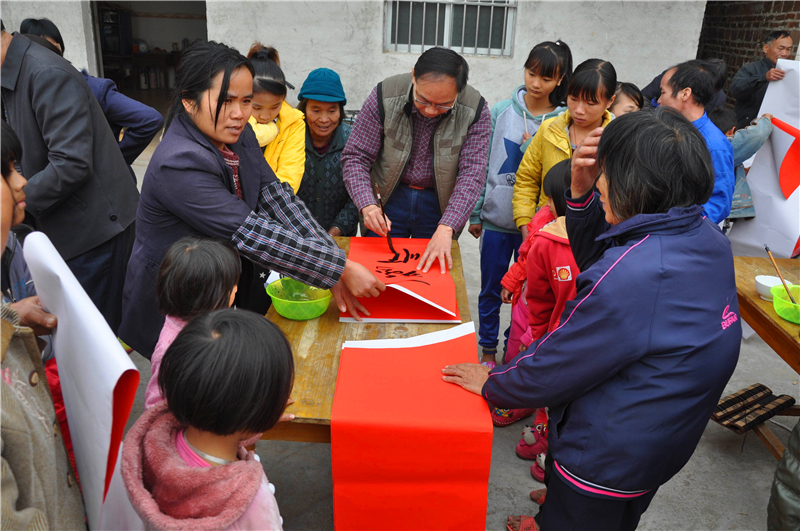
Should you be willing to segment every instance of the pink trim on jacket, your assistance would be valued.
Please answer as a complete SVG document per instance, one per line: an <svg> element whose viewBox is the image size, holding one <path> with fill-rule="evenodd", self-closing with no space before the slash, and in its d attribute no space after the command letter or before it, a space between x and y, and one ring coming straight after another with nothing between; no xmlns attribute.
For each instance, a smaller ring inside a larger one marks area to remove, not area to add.
<svg viewBox="0 0 800 531"><path fill-rule="evenodd" d="M158 375L161 363L164 353L187 323L181 319L175 317L167 316L159 336L159 338L151 358L151 377L146 387L145 396L145 411L163 399L158 386Z"/></svg>
<svg viewBox="0 0 800 531"><path fill-rule="evenodd" d="M531 353L518 359L514 366L500 372L493 372L489 374L489 377L505 374L506 373L517 368L520 361L527 358L535 355L538 350L549 338L554 333L566 325L582 303L590 297L596 288L603 280L627 254L649 238L649 234L626 250L609 268L594 285L587 296L577 303L567 319L555 330L547 335L542 341L540 341L535 350Z"/></svg>
<svg viewBox="0 0 800 531"><path fill-rule="evenodd" d="M642 496L651 491L647 490L632 493L626 493L605 488L595 488L580 482L573 478L571 474L567 473L554 459L553 464L560 476L578 488L584 491L611 497L627 499L634 498Z"/></svg>
<svg viewBox="0 0 800 531"><path fill-rule="evenodd" d="M253 452L247 452L240 444L238 461L222 466L198 467L188 463L181 455L176 442L177 433L183 428L168 410L166 402L162 401L144 413L126 435L123 448L122 475L131 504L148 529L191 531L258 529L281 530L282 526L277 504L261 465L255 458Z"/></svg>

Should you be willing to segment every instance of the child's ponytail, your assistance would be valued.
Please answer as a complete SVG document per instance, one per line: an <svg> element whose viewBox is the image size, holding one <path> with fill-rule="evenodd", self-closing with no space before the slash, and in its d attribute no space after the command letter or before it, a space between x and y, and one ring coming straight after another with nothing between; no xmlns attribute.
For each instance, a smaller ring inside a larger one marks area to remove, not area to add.
<svg viewBox="0 0 800 531"><path fill-rule="evenodd" d="M540 76L560 79L560 84L550 93L549 98L550 103L555 106L565 105L567 93L567 87L572 74L573 64L571 51L568 45L560 39L556 41L545 41L536 45L531 51L524 66L528 70L535 70Z"/></svg>
<svg viewBox="0 0 800 531"><path fill-rule="evenodd" d="M263 46L260 42L256 42L251 47L248 53L247 57L253 65L255 72L253 86L255 93L268 92L276 96L285 97L287 93L287 87L294 89L292 85L286 82L284 74L280 66L280 57L278 51L273 47Z"/></svg>

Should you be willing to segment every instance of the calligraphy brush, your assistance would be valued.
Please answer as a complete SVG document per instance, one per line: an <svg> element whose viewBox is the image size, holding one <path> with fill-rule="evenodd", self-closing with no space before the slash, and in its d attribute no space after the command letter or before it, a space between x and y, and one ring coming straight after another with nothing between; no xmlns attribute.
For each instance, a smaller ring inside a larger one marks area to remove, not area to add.
<svg viewBox="0 0 800 531"><path fill-rule="evenodd" d="M790 292L785 280L782 275L774 258L768 246L765 243L765 249L779 277L782 282L785 289L792 303L796 305L797 304Z"/></svg>
<svg viewBox="0 0 800 531"><path fill-rule="evenodd" d="M387 234L386 234L388 245L392 253L399 254L395 250L392 243L391 237L388 230L388 221L385 214L380 193L378 184L375 182L375 189L377 196L378 203L381 211L381 213L387 226Z"/></svg>

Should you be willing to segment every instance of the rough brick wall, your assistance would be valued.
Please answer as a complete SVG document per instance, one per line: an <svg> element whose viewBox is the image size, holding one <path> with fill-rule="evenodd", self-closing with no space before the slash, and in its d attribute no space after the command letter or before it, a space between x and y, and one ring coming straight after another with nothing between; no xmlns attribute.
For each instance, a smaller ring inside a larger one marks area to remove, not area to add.
<svg viewBox="0 0 800 531"><path fill-rule="evenodd" d="M728 81L726 91L734 75L744 64L758 60L763 56L762 48L764 36L771 31L781 29L788 31L792 34L794 45L790 58L797 58L798 46L800 39L800 1L707 1L697 54L698 59L722 58L726 61L728 69ZM732 106L735 100L728 96L728 106Z"/></svg>

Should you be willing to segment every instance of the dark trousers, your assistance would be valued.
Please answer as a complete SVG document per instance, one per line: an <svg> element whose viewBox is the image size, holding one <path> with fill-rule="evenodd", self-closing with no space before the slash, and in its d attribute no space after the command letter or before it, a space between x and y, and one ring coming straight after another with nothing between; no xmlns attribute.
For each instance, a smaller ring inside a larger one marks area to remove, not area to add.
<svg viewBox="0 0 800 531"><path fill-rule="evenodd" d="M117 335L121 320L122 298L127 266L135 236L135 221L122 232L109 240L84 253L66 261L68 266L89 297L106 320L113 333Z"/></svg>
<svg viewBox="0 0 800 531"><path fill-rule="evenodd" d="M637 527L641 516L647 509L657 490L657 488L639 497L619 500L606 498L597 498L582 494L572 488L550 467L546 466L548 474L546 478L547 492L544 504L535 518L542 531L634 531Z"/></svg>
<svg viewBox="0 0 800 531"><path fill-rule="evenodd" d="M271 304L271 300L267 293L264 285L271 271L243 257L241 258L242 268L242 272L237 287L238 287L234 302L236 308L249 310L262 315L266 314Z"/></svg>
<svg viewBox="0 0 800 531"><path fill-rule="evenodd" d="M384 211L392 224L391 236L399 238L431 238L438 227L441 216L437 193L434 189L420 189L412 188L405 184L400 183L384 206ZM367 230L366 236L377 237L377 233Z"/></svg>
<svg viewBox="0 0 800 531"><path fill-rule="evenodd" d="M516 261L518 255L518 250L522 242L522 237L521 233L514 234L489 230L483 230L480 246L481 289L478 302L479 318L479 345L484 349L493 349L497 348L498 340L501 302L502 278L509 269L509 265L512 255Z"/></svg>

